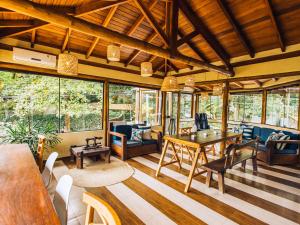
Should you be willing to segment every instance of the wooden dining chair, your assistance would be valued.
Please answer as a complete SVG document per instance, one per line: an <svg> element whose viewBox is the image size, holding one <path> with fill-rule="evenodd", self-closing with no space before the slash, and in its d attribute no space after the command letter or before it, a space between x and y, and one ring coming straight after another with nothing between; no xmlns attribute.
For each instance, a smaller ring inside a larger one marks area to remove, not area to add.
<svg viewBox="0 0 300 225"><path fill-rule="evenodd" d="M47 188L50 184L52 179L53 171L54 164L58 156L58 153L56 152L52 152L49 156L46 162L45 167L42 173L43 182Z"/></svg>
<svg viewBox="0 0 300 225"><path fill-rule="evenodd" d="M65 175L60 178L56 187L56 188L53 200L53 204L54 206L61 223L61 225L67 225L68 215L68 207L69 197L73 181L72 177L68 175Z"/></svg>
<svg viewBox="0 0 300 225"><path fill-rule="evenodd" d="M42 172L43 168L43 156L44 152L45 142L46 141L45 136L41 135L38 135L38 139L37 154L37 159L36 157L38 167L39 167L40 172Z"/></svg>
<svg viewBox="0 0 300 225"><path fill-rule="evenodd" d="M94 220L94 211L96 210L102 221L102 223L100 224L107 225L121 225L121 222L117 214L111 206L106 202L101 199L97 196L91 193L87 192L86 192L84 193L83 194L83 202L88 205L87 206L87 211L86 216L85 225L90 225L94 224L95 225Z"/></svg>

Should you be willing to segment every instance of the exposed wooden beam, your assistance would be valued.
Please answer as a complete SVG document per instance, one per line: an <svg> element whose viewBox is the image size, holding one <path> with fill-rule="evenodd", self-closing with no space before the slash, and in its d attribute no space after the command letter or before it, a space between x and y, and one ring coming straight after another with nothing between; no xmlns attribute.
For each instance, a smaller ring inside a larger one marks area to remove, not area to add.
<svg viewBox="0 0 300 225"><path fill-rule="evenodd" d="M32 30L31 37L31 48L34 48L36 37L36 29L34 30Z"/></svg>
<svg viewBox="0 0 300 225"><path fill-rule="evenodd" d="M104 40L118 44L141 50L147 53L151 54L167 59L169 59L183 63L188 64L212 71L224 74L228 76L232 76L233 72L219 67L211 64L206 63L201 61L178 53L175 57L171 57L169 51L160 47L145 42L135 38L129 37L125 35L120 33L88 22L65 14L59 13L54 10L49 9L38 5L34 3L24 0L0 0L0 7L6 8L20 13L26 15L40 19L53 24L67 28L71 28L72 30L103 39Z"/></svg>
<svg viewBox="0 0 300 225"><path fill-rule="evenodd" d="M254 80L252 81L260 87L262 87L262 82L261 82L258 80Z"/></svg>
<svg viewBox="0 0 300 225"><path fill-rule="evenodd" d="M179 69L169 60L167 60L168 66L169 64L171 68L177 73L178 73Z"/></svg>
<svg viewBox="0 0 300 225"><path fill-rule="evenodd" d="M165 67L165 60L163 60L162 63L158 64L158 66L154 69L154 73L155 73L163 68L164 65Z"/></svg>
<svg viewBox="0 0 300 225"><path fill-rule="evenodd" d="M218 3L219 7L220 8L227 19L228 21L231 25L233 29L241 43L244 47L250 56L251 57L253 58L255 54L254 51L254 50L251 46L249 41L246 37L246 36L240 27L240 26L236 20L235 19L231 11L224 0L217 0L216 2Z"/></svg>
<svg viewBox="0 0 300 225"><path fill-rule="evenodd" d="M23 28L7 29L3 30L5 31L1 31L0 35L0 39L5 38L11 37L23 34L43 27L49 25L49 23L43 22L38 22L37 24L30 27Z"/></svg>
<svg viewBox="0 0 300 225"><path fill-rule="evenodd" d="M184 44L191 40L198 35L200 34L196 31L194 31L184 36L181 32L181 40L180 38L177 42L177 47L179 47Z"/></svg>
<svg viewBox="0 0 300 225"><path fill-rule="evenodd" d="M161 28L152 14L149 10L145 5L142 0L134 0L134 1L144 16L148 21L157 34L159 35L164 43L164 44L168 46L168 39L165 33L162 28Z"/></svg>
<svg viewBox="0 0 300 225"><path fill-rule="evenodd" d="M112 7L121 5L127 3L129 0L108 1L103 1L95 0L93 1L85 2L80 6L78 6L75 10L75 16L78 17L100 10L108 9Z"/></svg>
<svg viewBox="0 0 300 225"><path fill-rule="evenodd" d="M188 0L180 0L179 3L180 8L184 14L190 21L198 32L205 40L210 46L215 53L217 55L227 68L228 70L232 71L232 66L230 65L229 56L214 36L213 36L197 14L192 8L187 1Z"/></svg>
<svg viewBox="0 0 300 225"><path fill-rule="evenodd" d="M30 20L0 20L0 28L17 27L29 27L33 25L34 25L34 21Z"/></svg>
<svg viewBox="0 0 300 225"><path fill-rule="evenodd" d="M170 20L170 31L171 31L169 39L169 46L171 54L171 55L175 55L177 52L177 46L178 28L178 21L179 9L178 0L173 0L171 4L172 5L171 9Z"/></svg>
<svg viewBox="0 0 300 225"><path fill-rule="evenodd" d="M279 78L272 78L272 82L273 80L275 82L279 80Z"/></svg>
<svg viewBox="0 0 300 225"><path fill-rule="evenodd" d="M114 15L118 7L118 5L114 5L116 6L111 7L102 25L103 27L107 27L109 24L109 23ZM96 37L88 50L87 55L86 53L86 58L89 58L97 44L98 44L99 38L100 37Z"/></svg>
<svg viewBox="0 0 300 225"><path fill-rule="evenodd" d="M66 33L65 37L61 50L62 54L64 52L68 44L71 33L71 29L69 28L68 27Z"/></svg>
<svg viewBox="0 0 300 225"><path fill-rule="evenodd" d="M232 82L232 83L240 88L244 88L244 85L240 82L236 81L238 82Z"/></svg>
<svg viewBox="0 0 300 225"><path fill-rule="evenodd" d="M15 13L15 12L4 8L0 8L0 13Z"/></svg>
<svg viewBox="0 0 300 225"><path fill-rule="evenodd" d="M143 14L138 17L138 18L130 28L127 32L126 34L129 36L131 36L143 21L145 18ZM150 10L152 10L156 4L157 4L158 0L153 0L148 4L147 8Z"/></svg>
<svg viewBox="0 0 300 225"><path fill-rule="evenodd" d="M277 37L279 45L283 53L286 49L286 47L284 42L283 35L280 28L279 23L274 13L272 5L271 0L265 0L266 7L270 18L272 23L272 25Z"/></svg>

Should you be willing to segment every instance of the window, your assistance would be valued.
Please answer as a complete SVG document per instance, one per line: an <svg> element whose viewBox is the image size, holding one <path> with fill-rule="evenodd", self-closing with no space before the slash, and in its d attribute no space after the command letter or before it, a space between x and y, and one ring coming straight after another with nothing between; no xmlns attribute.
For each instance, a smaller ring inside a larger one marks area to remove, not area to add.
<svg viewBox="0 0 300 225"><path fill-rule="evenodd" d="M293 128L297 128L298 122L299 99L300 88L296 86L294 87L282 88L268 91L267 95L266 122L267 124L285 127Z"/></svg>
<svg viewBox="0 0 300 225"><path fill-rule="evenodd" d="M222 96L214 96L210 95L208 96L199 96L199 113L205 113L208 115L208 119L219 120L221 119L222 115Z"/></svg>
<svg viewBox="0 0 300 225"><path fill-rule="evenodd" d="M175 134L176 130L177 119L178 103L178 93L168 92L167 91L166 100L166 128L165 132L168 134Z"/></svg>
<svg viewBox="0 0 300 225"><path fill-rule="evenodd" d="M64 79L60 79L60 126L62 132L78 131L102 129L102 111L103 84L98 82L86 81L80 80Z"/></svg>
<svg viewBox="0 0 300 225"><path fill-rule="evenodd" d="M102 104L103 88L102 83L96 82L86 81L71 79L65 79L53 77L38 75L0 71L0 136L5 136L5 132L7 126L16 126L22 123L22 126L28 130L37 128L50 129L59 132L79 131L97 129L102 129Z"/></svg>
<svg viewBox="0 0 300 225"><path fill-rule="evenodd" d="M124 85L110 84L109 87L109 121L121 121L125 122L134 123L146 121L150 125L156 125L160 124L161 116L160 109L161 99L160 92L156 90L147 89Z"/></svg>
<svg viewBox="0 0 300 225"><path fill-rule="evenodd" d="M181 110L180 114L180 118L191 118L192 116L192 94L181 94L180 97L181 95L180 104L180 110Z"/></svg>
<svg viewBox="0 0 300 225"><path fill-rule="evenodd" d="M261 122L262 104L262 94L260 93L233 93L235 94L230 94L229 103L229 118L227 118L231 121L237 121L250 122L259 123Z"/></svg>

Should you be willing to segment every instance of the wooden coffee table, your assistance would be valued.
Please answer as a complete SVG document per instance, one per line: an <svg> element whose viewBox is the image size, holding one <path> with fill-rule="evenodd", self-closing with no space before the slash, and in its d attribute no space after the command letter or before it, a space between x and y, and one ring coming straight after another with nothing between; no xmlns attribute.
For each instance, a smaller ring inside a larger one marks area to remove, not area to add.
<svg viewBox="0 0 300 225"><path fill-rule="evenodd" d="M102 146L88 147L90 148L86 149L86 146L71 146L70 151L72 156L75 161L76 159L76 165L78 169L83 169L83 161L84 157L91 156L100 156L104 154L105 156L105 161L108 163L110 163L110 157L111 151L110 147Z"/></svg>

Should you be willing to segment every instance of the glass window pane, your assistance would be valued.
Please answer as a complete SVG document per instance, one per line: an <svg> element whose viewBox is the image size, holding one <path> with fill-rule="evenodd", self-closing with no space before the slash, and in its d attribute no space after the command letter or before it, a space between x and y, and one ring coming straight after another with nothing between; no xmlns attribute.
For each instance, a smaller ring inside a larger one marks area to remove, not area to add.
<svg viewBox="0 0 300 225"><path fill-rule="evenodd" d="M192 94L181 94L180 105L180 110L181 110L180 114L180 118L191 118L192 116Z"/></svg>
<svg viewBox="0 0 300 225"><path fill-rule="evenodd" d="M260 93L245 93L244 115L244 121L246 122L261 123L262 109L262 94Z"/></svg>
<svg viewBox="0 0 300 225"><path fill-rule="evenodd" d="M88 130L102 129L102 118L103 96L103 84L98 82L85 81L81 80L67 79L60 79L60 103L61 125L61 132L70 132Z"/></svg>
<svg viewBox="0 0 300 225"><path fill-rule="evenodd" d="M160 113L159 106L160 100L159 91L155 90L150 90L140 89L141 95L141 121L145 121L150 125L158 125L160 120Z"/></svg>
<svg viewBox="0 0 300 225"><path fill-rule="evenodd" d="M244 94L231 94L229 98L229 120L234 121L243 121L244 113L244 108L245 98Z"/></svg>

